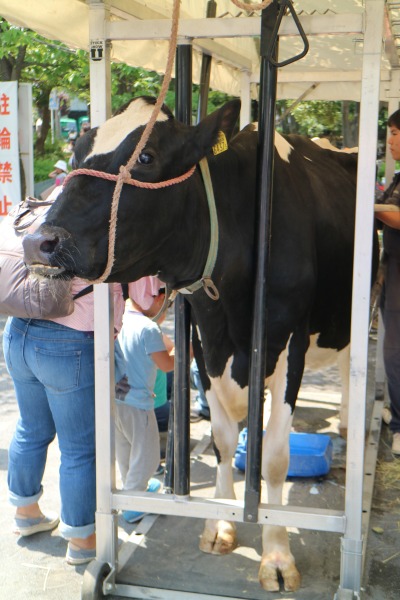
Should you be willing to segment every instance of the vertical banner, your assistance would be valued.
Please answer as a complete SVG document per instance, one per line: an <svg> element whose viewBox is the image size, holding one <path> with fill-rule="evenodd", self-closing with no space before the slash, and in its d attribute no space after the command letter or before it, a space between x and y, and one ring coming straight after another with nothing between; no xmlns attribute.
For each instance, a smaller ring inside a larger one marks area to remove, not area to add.
<svg viewBox="0 0 400 600"><path fill-rule="evenodd" d="M20 83L18 87L18 137L19 143L20 169L22 162L23 174L20 179L22 188L25 181L25 189L21 190L22 198L28 196L34 196L34 167L33 144L33 113L32 84L28 83Z"/></svg>
<svg viewBox="0 0 400 600"><path fill-rule="evenodd" d="M18 84L15 80L10 82L0 82L0 218L4 217L10 210L11 206L20 202L21 198L18 132Z"/></svg>

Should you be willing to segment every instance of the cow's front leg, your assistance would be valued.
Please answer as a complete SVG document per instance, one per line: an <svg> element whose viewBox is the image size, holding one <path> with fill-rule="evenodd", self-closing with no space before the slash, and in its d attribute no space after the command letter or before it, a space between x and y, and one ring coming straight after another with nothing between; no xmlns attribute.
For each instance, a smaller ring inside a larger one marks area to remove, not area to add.
<svg viewBox="0 0 400 600"><path fill-rule="evenodd" d="M282 353L274 375L269 384L272 399L271 414L263 440L262 467L262 473L267 485L268 503L282 505L283 488L289 465L289 437L292 421L292 411L290 406L284 402L286 383L286 353ZM288 534L285 527L264 525L262 534L263 550L259 573L259 580L262 587L267 591L279 591L279 575L283 578L285 591L296 591L300 586L301 578L295 564L295 560L290 550Z"/></svg>
<svg viewBox="0 0 400 600"><path fill-rule="evenodd" d="M217 466L215 498L235 498L233 482L232 459L236 448L238 437L238 424L230 418L216 398L211 392L207 397L211 410L211 421L214 443L214 447L217 459ZM235 524L222 520L215 520L207 519L200 541L199 547L203 552L222 555L232 552L237 545Z"/></svg>
<svg viewBox="0 0 400 600"><path fill-rule="evenodd" d="M294 558L290 550L288 535L286 528L281 526L272 526L264 525L262 534L263 550L259 573L260 584L267 591L279 591L279 574L283 578L285 591L296 591L300 585L300 575L296 567ZM282 504L282 494L289 463L289 445L288 441L289 433L283 435L280 440L273 436L277 432L272 430L270 420L264 440L263 457L263 476L267 483L268 502L272 504Z"/></svg>

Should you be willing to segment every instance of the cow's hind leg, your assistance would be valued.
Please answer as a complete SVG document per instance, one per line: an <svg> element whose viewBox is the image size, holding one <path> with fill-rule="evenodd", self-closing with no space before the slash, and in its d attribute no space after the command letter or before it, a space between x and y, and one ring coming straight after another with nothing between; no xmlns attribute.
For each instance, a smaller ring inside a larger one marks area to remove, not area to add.
<svg viewBox="0 0 400 600"><path fill-rule="evenodd" d="M236 448L238 436L238 425L226 412L217 399L214 393L210 392L207 397L211 410L211 420L214 442L214 447L217 459L217 466L215 498L235 498L233 482L232 459ZM207 519L200 541L199 547L203 552L222 555L232 552L237 545L235 524L227 521Z"/></svg>
<svg viewBox="0 0 400 600"><path fill-rule="evenodd" d="M282 352L274 375L269 383L272 399L271 413L263 443L263 459L262 472L267 485L268 503L282 505L283 486L286 478L289 462L289 437L292 421L292 411L290 406L283 401L285 393L287 378L286 379L287 359L286 352ZM295 564L295 560L290 550L288 535L286 527L264 525L262 534L263 550L259 573L260 584L267 591L279 591L279 574L283 578L285 591L294 591L299 588L301 579Z"/></svg>

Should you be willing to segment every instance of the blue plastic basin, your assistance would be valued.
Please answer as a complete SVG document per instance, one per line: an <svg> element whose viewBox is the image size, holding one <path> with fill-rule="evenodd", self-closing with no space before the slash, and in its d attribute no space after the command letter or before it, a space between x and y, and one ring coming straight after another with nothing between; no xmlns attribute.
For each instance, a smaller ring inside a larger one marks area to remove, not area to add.
<svg viewBox="0 0 400 600"><path fill-rule="evenodd" d="M289 477L313 477L325 475L329 472L332 461L332 455L333 447L331 438L327 434L291 432L289 437L290 453L290 458L288 474ZM244 472L245 470L247 447L247 428L244 428L239 435L239 442L235 454L234 463L235 467Z"/></svg>

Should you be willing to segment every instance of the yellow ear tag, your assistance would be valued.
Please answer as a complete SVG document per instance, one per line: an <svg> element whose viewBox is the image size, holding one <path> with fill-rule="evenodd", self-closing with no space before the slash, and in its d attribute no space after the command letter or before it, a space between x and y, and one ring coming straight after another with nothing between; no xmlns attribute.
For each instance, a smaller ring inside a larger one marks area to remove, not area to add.
<svg viewBox="0 0 400 600"><path fill-rule="evenodd" d="M219 131L218 136L217 142L212 148L213 154L216 155L225 151L228 149L228 145L227 140L225 134L221 131Z"/></svg>

